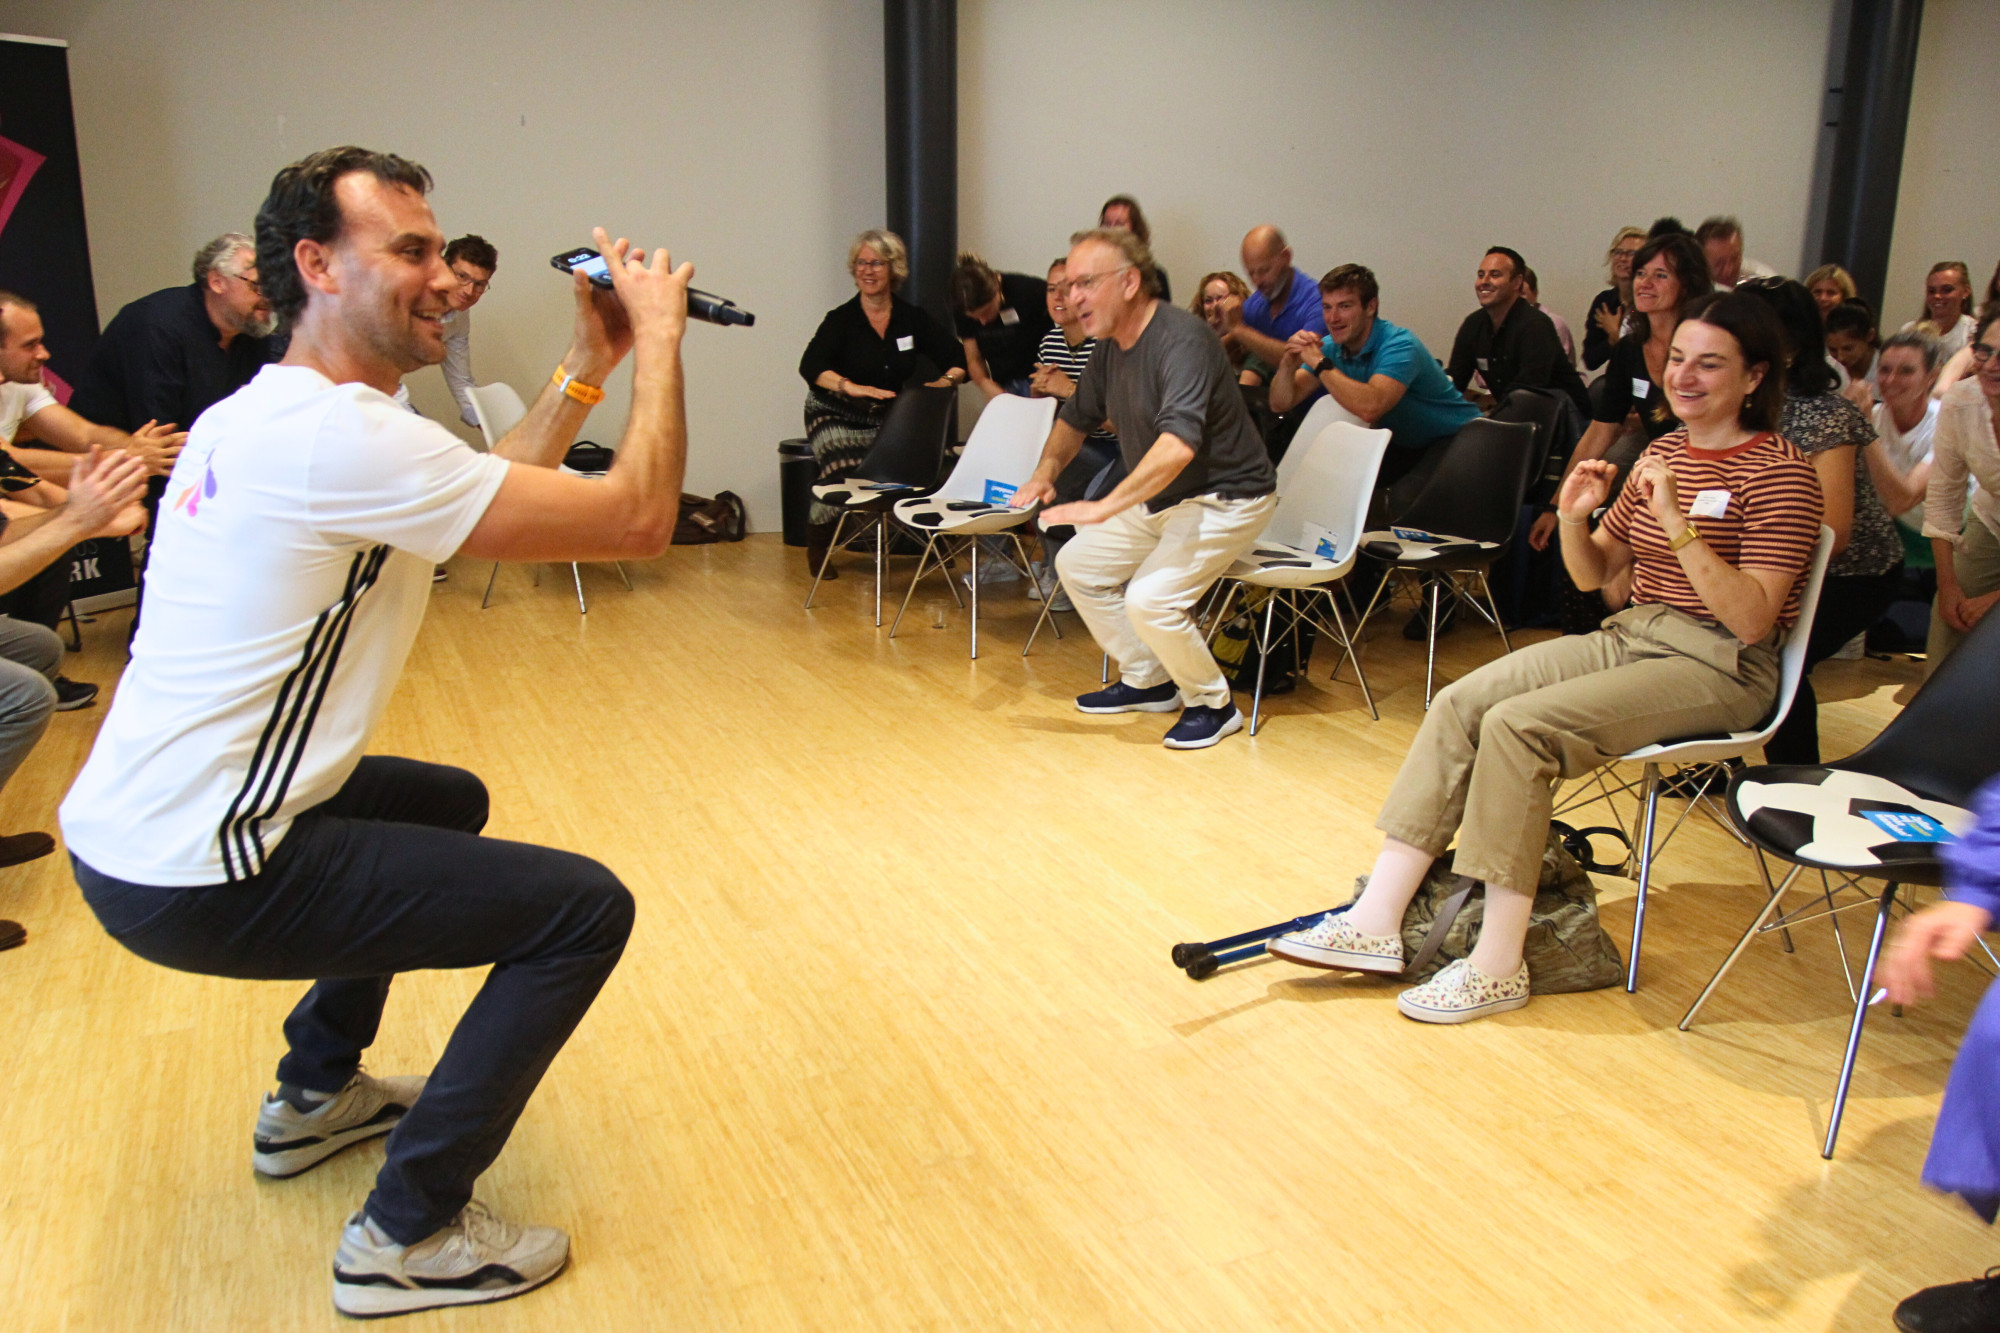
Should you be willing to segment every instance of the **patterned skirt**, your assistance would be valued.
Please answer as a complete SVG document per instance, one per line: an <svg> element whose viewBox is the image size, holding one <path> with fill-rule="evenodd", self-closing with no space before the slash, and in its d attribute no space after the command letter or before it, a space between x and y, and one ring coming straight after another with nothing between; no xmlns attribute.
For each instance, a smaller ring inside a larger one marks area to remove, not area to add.
<svg viewBox="0 0 2000 1333"><path fill-rule="evenodd" d="M815 387L809 390L804 409L804 426L816 465L815 484L826 484L843 479L852 473L872 447L889 405L889 400L860 403ZM829 525L838 520L840 509L813 502L809 521L815 525Z"/></svg>

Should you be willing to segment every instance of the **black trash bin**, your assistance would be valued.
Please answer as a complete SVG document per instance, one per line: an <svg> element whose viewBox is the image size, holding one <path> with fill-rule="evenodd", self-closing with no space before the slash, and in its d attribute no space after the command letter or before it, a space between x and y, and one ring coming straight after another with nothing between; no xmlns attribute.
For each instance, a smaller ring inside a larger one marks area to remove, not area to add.
<svg viewBox="0 0 2000 1333"><path fill-rule="evenodd" d="M812 492L816 469L810 446L805 439L789 439L780 442L778 448L779 460L783 541L787 546L804 547L808 544L808 532Z"/></svg>

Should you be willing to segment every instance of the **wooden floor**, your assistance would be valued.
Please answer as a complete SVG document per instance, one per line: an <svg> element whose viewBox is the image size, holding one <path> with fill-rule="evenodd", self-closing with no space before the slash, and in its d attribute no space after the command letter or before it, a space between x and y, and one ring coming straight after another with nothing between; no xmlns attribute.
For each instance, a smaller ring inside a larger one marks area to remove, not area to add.
<svg viewBox="0 0 2000 1333"><path fill-rule="evenodd" d="M1169 718L1079 716L1069 698L1097 680L1097 652L1077 629L1020 657L1032 607L1014 591L988 599L982 658L967 662L962 616L934 586L896 641L872 626L859 564L804 613L800 554L763 535L739 545L675 550L622 587L608 568L585 569L591 612L580 618L567 580L503 569L492 610L478 606L487 567L453 564L375 747L477 769L494 791L493 833L592 853L625 877L642 909L626 960L533 1101L480 1194L508 1214L569 1229L574 1267L546 1290L490 1310L415 1316L407 1326L501 1330L1882 1329L1902 1294L1982 1271L2000 1252L1988 1229L1916 1179L1952 1052L1985 977L1952 968L1938 1004L1870 1027L1837 1162L1817 1156L1849 1006L1828 928L1801 929L1794 956L1760 941L1692 1034L1673 1027L1758 902L1747 854L1712 827L1691 822L1661 863L1641 990L1538 999L1523 1011L1458 1029L1417 1026L1395 1013L1393 985L1260 961L1194 984L1167 963L1168 947L1341 902L1376 844L1369 823L1421 716L1423 657L1383 619L1365 655L1384 715L1371 722L1353 685L1313 683L1275 705L1262 735L1183 755L1158 746ZM0 912L29 926L27 947L0 956L0 1326L37 1330L330 1329L330 1252L381 1158L372 1143L290 1183L253 1177L250 1125L298 987L181 976L128 956L97 928L59 856L0 873ZM480 977L431 973L399 981L371 1068L426 1069ZM1830 663L1820 674L1827 753L1847 753L1880 727L1915 674L1909 663ZM6 793L4 831L45 828L103 713L64 713ZM102 616L68 673L114 686L125 612ZM1498 639L1466 626L1445 640L1448 675L1488 659ZM1606 926L1629 930L1631 886L1602 876Z"/></svg>

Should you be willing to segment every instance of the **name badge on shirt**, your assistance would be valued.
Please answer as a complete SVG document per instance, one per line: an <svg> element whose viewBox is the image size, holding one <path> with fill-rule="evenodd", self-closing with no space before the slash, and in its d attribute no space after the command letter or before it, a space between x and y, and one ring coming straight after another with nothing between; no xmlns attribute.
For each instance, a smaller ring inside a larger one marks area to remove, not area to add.
<svg viewBox="0 0 2000 1333"><path fill-rule="evenodd" d="M1725 517L1731 498L1729 490L1702 490L1696 495L1690 509L1690 517L1714 519Z"/></svg>
<svg viewBox="0 0 2000 1333"><path fill-rule="evenodd" d="M1000 322L1006 326L1014 326L1020 322L1020 316L1018 312L1009 306L1001 310L999 316Z"/></svg>
<svg viewBox="0 0 2000 1333"><path fill-rule="evenodd" d="M913 350L914 346L914 340L913 335L905 335L897 339L896 347L899 352L908 352Z"/></svg>
<svg viewBox="0 0 2000 1333"><path fill-rule="evenodd" d="M1486 357L1476 358L1476 365L1478 370L1483 373L1489 369L1489 362Z"/></svg>
<svg viewBox="0 0 2000 1333"><path fill-rule="evenodd" d="M1648 378L1635 377L1632 382L1633 397L1643 400L1651 394L1652 384Z"/></svg>

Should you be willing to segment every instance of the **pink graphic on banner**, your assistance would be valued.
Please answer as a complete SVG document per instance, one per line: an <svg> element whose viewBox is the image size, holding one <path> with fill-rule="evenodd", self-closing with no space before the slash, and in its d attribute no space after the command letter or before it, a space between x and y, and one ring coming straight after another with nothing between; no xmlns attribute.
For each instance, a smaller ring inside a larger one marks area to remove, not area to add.
<svg viewBox="0 0 2000 1333"><path fill-rule="evenodd" d="M12 140L0 136L0 232L3 232L20 197L35 173L46 160L44 156Z"/></svg>

